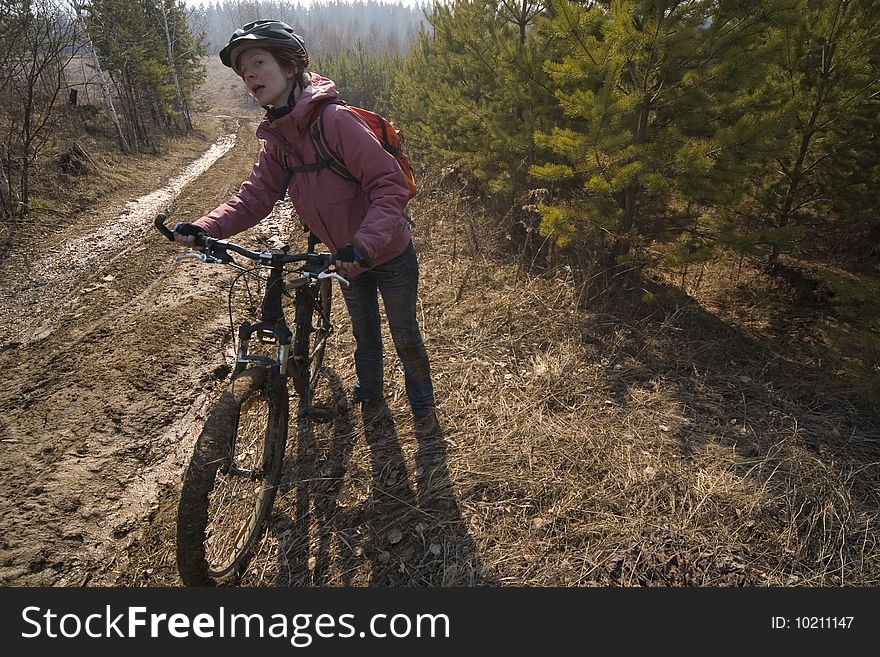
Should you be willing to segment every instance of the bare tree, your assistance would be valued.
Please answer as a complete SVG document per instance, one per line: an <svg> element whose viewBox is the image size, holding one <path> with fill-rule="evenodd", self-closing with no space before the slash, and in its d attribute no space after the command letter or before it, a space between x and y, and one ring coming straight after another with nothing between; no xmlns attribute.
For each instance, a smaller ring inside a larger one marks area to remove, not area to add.
<svg viewBox="0 0 880 657"><path fill-rule="evenodd" d="M5 170L4 163L6 159L5 147L0 143L0 217L9 215L13 213L16 200L13 196Z"/></svg>
<svg viewBox="0 0 880 657"><path fill-rule="evenodd" d="M4 128L4 133L10 134L9 125L15 112L11 94L9 92L15 71L13 65L17 60L16 53L20 52L25 28L18 13L23 9L14 3L3 1L0 5L0 119L4 116L9 117L6 121L0 120L0 126ZM7 172L10 168L9 150L6 144L0 144L0 216L14 214L17 201L14 187L10 186ZM7 135L6 142L10 141Z"/></svg>
<svg viewBox="0 0 880 657"><path fill-rule="evenodd" d="M10 162L15 161L15 171L11 166L5 174L9 179L10 192L17 173L17 194L20 201L16 214L22 217L27 213L30 196L30 174L36 160L51 134L51 122L60 91L64 86L64 70L72 58L76 41L76 24L61 8L50 0L24 0L5 18L19 37L15 48L6 53L5 84L2 90L5 122L4 129Z"/></svg>
<svg viewBox="0 0 880 657"><path fill-rule="evenodd" d="M130 152L130 148L126 138L113 102L112 94L104 72L101 66L98 56L83 19L82 12L84 4L82 0L68 0L75 14L77 21L83 46L89 54L101 92L108 115L115 128L119 145L124 152Z"/></svg>
<svg viewBox="0 0 880 657"><path fill-rule="evenodd" d="M188 130L192 130L192 123L184 100L176 65L174 59L174 40L172 31L169 26L169 22L168 17L169 11L165 2L160 2L159 7L163 21L163 30L169 67L175 89L176 102L178 106L178 110L181 114Z"/></svg>

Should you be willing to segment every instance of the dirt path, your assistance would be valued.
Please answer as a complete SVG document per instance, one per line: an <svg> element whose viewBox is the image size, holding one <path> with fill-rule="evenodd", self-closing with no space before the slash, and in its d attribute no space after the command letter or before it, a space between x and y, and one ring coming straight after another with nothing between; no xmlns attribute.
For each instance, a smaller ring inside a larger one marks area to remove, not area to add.
<svg viewBox="0 0 880 657"><path fill-rule="evenodd" d="M156 507L159 491L177 480L185 450L180 434L200 411L205 395L214 389L215 354L202 345L220 343L226 329L225 308L202 293L222 272L170 265L174 247L161 243L150 224L157 210L190 194L201 195L218 184L217 176L235 176L253 160L252 126L246 121L227 119L211 123L216 143L195 160L188 152L156 163L158 176L167 178L155 188L125 190L132 200L111 196L97 213L86 213L47 240L19 248L4 262L0 282L0 437L0 512L4 529L0 554L0 583L23 585L78 585L111 582L118 561L124 558L127 537ZM244 143L225 156L240 132ZM145 171L143 186L157 180ZM223 164L205 172L220 156Z"/></svg>
<svg viewBox="0 0 880 657"><path fill-rule="evenodd" d="M4 530L0 542L0 586L179 585L173 554L175 509L181 478L204 415L227 378L230 352L226 292L234 270L173 259L181 251L151 228L155 211L171 205L176 219L193 218L228 198L248 173L255 157L255 116L226 72L211 64L203 92L214 113L203 118L205 138L156 161L144 160L142 176L105 197L99 211L86 213L37 242L21 242L0 265L0 516ZM270 533L260 547L246 584L472 584L483 576L456 502L444 455L446 442L426 446L413 441L398 363L386 358L389 408L378 418L363 418L346 405L344 391L353 383L352 342L338 294L334 312L341 318L327 354L328 375L319 394L338 411L334 422L320 426L291 426L290 458L284 466L288 487L279 493ZM235 239L253 246L273 235L300 237L285 209Z"/></svg>
<svg viewBox="0 0 880 657"><path fill-rule="evenodd" d="M179 163L170 178L130 202L105 203L106 213L87 215L42 243L22 246L4 263L0 287L0 441L0 506L5 530L0 548L0 584L54 586L179 585L173 557L175 512L181 477L206 411L227 380L230 353L226 290L236 271L173 258L181 249L166 242L151 226L157 210L171 205L177 218L193 217L228 197L246 175L254 159L253 119L220 120L215 145L193 161ZM303 583L352 584L470 584L483 577L453 494L444 456L445 442L425 446L413 440L396 359L386 358L389 408L373 419L347 408L344 391L352 384L352 342L338 293L334 311L340 319L328 350L328 372L319 395L338 412L332 424L291 426L290 454L270 533L261 545L245 584L259 585ZM299 237L285 208L235 239L252 246L274 235Z"/></svg>

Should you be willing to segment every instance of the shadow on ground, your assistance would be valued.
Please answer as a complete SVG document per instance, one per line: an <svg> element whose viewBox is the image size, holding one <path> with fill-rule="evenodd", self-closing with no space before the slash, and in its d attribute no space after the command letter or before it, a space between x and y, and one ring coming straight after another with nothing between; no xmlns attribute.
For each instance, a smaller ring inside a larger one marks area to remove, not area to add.
<svg viewBox="0 0 880 657"><path fill-rule="evenodd" d="M330 444L323 450L311 419L298 420L296 457L287 464L284 480L291 483L286 495L294 499L294 514L276 516L272 526L279 534L277 586L494 586L464 522L449 474L446 443L441 426L427 435L416 432L414 446L398 432L393 414L384 400L351 407L345 404L340 382L331 374L332 398L340 400L332 424ZM357 442L363 440L369 453L369 473L353 465L351 458Z"/></svg>

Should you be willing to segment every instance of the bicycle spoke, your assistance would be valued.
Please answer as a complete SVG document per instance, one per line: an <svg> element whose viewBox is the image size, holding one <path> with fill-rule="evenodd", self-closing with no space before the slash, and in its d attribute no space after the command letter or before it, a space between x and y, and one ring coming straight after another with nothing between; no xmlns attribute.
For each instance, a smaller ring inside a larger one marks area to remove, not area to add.
<svg viewBox="0 0 880 657"><path fill-rule="evenodd" d="M248 477L233 472L217 477L213 490L210 495L208 513L210 538L206 543L206 558L211 570L224 570L235 558L253 529L253 520L260 507L264 484L261 477ZM253 396L242 405L235 440L235 452L231 461L232 465L240 470L251 472L263 472L263 448L269 413L268 401L263 394Z"/></svg>

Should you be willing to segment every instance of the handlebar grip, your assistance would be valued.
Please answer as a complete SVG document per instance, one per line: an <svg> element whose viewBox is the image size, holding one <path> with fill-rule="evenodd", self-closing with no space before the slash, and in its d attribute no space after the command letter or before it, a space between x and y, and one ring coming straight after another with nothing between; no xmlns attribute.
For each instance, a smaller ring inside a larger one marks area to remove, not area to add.
<svg viewBox="0 0 880 657"><path fill-rule="evenodd" d="M154 218L154 226L170 241L175 241L174 233L165 225L165 221L169 218L169 213L165 212L161 212Z"/></svg>
<svg viewBox="0 0 880 657"><path fill-rule="evenodd" d="M161 212L155 217L154 222L155 227L170 241L175 241L175 232L178 224L175 224L175 229L170 229L165 223L170 215L170 211L165 211ZM203 234L195 235L195 247L205 247L207 243L207 236Z"/></svg>

